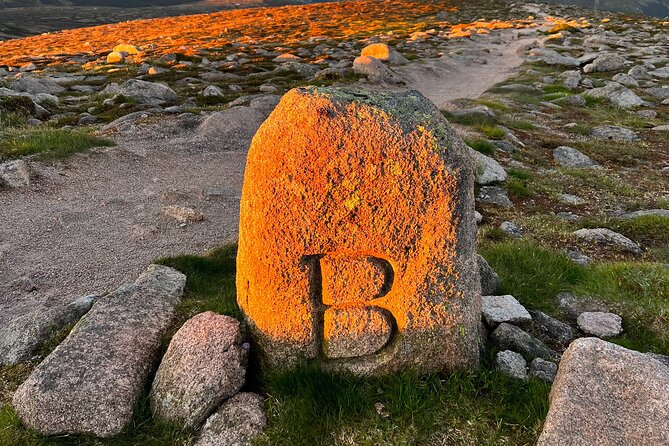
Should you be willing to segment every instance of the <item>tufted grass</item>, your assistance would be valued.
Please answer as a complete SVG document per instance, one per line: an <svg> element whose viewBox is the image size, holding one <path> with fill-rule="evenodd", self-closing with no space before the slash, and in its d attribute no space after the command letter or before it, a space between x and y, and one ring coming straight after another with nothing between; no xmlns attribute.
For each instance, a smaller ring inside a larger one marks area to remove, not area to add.
<svg viewBox="0 0 669 446"><path fill-rule="evenodd" d="M37 129L35 130L13 130L0 135L0 158L12 159L30 155L38 155L43 159L53 159L62 158L96 147L109 146L114 145L111 141L93 136L82 130L48 129Z"/></svg>

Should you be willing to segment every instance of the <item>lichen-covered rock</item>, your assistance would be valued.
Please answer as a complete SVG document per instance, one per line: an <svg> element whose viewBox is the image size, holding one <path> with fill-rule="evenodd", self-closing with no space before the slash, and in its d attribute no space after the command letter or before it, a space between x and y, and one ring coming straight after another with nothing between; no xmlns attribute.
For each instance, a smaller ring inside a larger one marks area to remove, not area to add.
<svg viewBox="0 0 669 446"><path fill-rule="evenodd" d="M363 48L361 52L361 56L369 56L382 61L386 61L392 64L399 65L407 64L409 61L397 52L395 49L384 43L374 43L376 44L371 44Z"/></svg>
<svg viewBox="0 0 669 446"><path fill-rule="evenodd" d="M584 96L606 99L614 105L623 108L630 108L637 107L644 104L643 100L631 90L624 86L616 82L612 82L605 86L589 90L583 93Z"/></svg>
<svg viewBox="0 0 669 446"><path fill-rule="evenodd" d="M353 69L354 73L367 76L370 81L376 83L400 84L404 81L393 71L376 58L369 56L360 56L353 61Z"/></svg>
<svg viewBox="0 0 669 446"><path fill-rule="evenodd" d="M582 338L573 342L564 354L551 392L550 408L537 446L560 446L568 444L574 446L615 446L619 445L636 446L663 446L669 443L669 368L647 355L595 338Z"/></svg>
<svg viewBox="0 0 669 446"><path fill-rule="evenodd" d="M438 110L418 92L391 93L342 88L306 88L289 91L255 136L248 156L241 205L237 282L238 298L260 350L262 360L272 368L293 365L307 359L318 359L322 366L362 373L382 373L408 368L430 371L475 367L478 363L477 337L480 324L480 288L476 257L472 167L465 144L458 138Z"/></svg>
<svg viewBox="0 0 669 446"><path fill-rule="evenodd" d="M640 140L638 136L634 131L623 127L610 125L601 125L593 128L592 132L592 136L599 139L619 141L625 141L632 142Z"/></svg>
<svg viewBox="0 0 669 446"><path fill-rule="evenodd" d="M608 53L605 53L600 55L589 64L588 64L583 67L583 71L586 73L605 72L616 71L623 69L625 60L621 55Z"/></svg>
<svg viewBox="0 0 669 446"><path fill-rule="evenodd" d="M228 400L209 418L203 428L201 435L193 446L250 446L253 440L265 427L267 423L267 417L264 411L262 398L258 395L253 393L244 392L236 395Z"/></svg>
<svg viewBox="0 0 669 446"><path fill-rule="evenodd" d="M82 318L69 335L33 372L14 394L13 405L20 419L25 426L47 435L72 434L89 434L101 437L111 437L118 434L131 422L135 405L143 390L159 351L163 337L171 326L176 306L182 298L186 277L170 267L152 265L132 284L124 285L114 292L99 299L88 313Z"/></svg>
<svg viewBox="0 0 669 446"><path fill-rule="evenodd" d="M177 99L177 94L169 87L159 83L145 81L138 79L129 79L120 85L113 83L107 86L101 93L110 95L119 94L126 97L131 98L141 103L151 105L161 105L167 103L174 103Z"/></svg>
<svg viewBox="0 0 669 446"><path fill-rule="evenodd" d="M197 315L186 322L173 337L158 369L152 387L150 399L155 416L167 421L177 423L189 428L197 427L226 399L237 393L245 382L247 351L242 348L239 322L233 318L210 312L205 312Z"/></svg>

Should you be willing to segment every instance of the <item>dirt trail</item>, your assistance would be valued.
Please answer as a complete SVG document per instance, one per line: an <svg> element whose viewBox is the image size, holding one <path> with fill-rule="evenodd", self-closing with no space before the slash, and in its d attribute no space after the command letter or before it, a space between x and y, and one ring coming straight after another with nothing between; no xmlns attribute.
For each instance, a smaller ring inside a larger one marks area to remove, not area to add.
<svg viewBox="0 0 669 446"><path fill-rule="evenodd" d="M39 178L29 188L0 191L0 324L40 302L51 305L67 302L86 294L103 293L132 280L156 257L180 254L198 254L236 239L239 203L247 145L232 151L206 151L188 143L195 126L191 118L162 117L160 122L138 127L131 134L117 137L117 147L90 154L79 155L55 164L34 163ZM410 87L420 90L439 106L453 98L476 98L495 84L507 78L523 61L516 53L517 48L531 40L527 37L518 38L518 31L508 29L483 38L454 40L450 55L431 61L416 61L398 70ZM206 220L181 227L161 215L161 208L171 205L187 206L203 213Z"/></svg>

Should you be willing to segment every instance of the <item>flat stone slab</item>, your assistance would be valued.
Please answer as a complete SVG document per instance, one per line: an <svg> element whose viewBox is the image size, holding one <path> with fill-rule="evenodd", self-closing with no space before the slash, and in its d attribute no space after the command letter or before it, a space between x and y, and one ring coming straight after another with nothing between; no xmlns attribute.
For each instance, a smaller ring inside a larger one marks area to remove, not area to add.
<svg viewBox="0 0 669 446"><path fill-rule="evenodd" d="M482 296L482 314L488 325L495 326L504 322L515 324L521 324L529 322L532 320L531 316L524 306L517 301L512 295L504 295L500 296Z"/></svg>
<svg viewBox="0 0 669 446"><path fill-rule="evenodd" d="M171 326L176 306L181 300L186 279L182 273L165 266L152 265L132 284L128 284L101 298L74 328L66 340L47 357L17 390L13 398L13 404L20 419L25 426L46 435L71 434L89 434L101 437L117 436L131 421L134 407L143 390L160 348L163 337Z"/></svg>
<svg viewBox="0 0 669 446"><path fill-rule="evenodd" d="M613 313L603 312L584 312L578 316L577 321L578 326L584 333L602 338L607 337L613 337L623 333L622 320L620 316Z"/></svg>
<svg viewBox="0 0 669 446"><path fill-rule="evenodd" d="M669 368L646 354L626 349L620 346L595 338L582 338L573 342L563 355L557 375L551 390L550 408L537 446L613 446L617 445L636 446L666 446L669 442Z"/></svg>

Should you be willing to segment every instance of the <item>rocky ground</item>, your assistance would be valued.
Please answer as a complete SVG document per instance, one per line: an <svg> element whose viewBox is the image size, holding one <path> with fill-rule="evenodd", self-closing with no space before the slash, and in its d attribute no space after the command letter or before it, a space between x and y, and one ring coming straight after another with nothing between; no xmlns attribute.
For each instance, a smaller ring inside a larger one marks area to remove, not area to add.
<svg viewBox="0 0 669 446"><path fill-rule="evenodd" d="M484 298L484 320L499 353L491 366L518 379L530 375L553 380L556 360L572 339L583 334L602 337L643 352L669 355L669 238L669 27L666 22L638 17L607 16L579 9L540 5L410 3L395 0L226 12L187 20L165 19L78 30L8 42L0 46L0 190L0 327L66 325L88 310L95 297L64 306L82 296L101 295L133 280L157 257L202 253L236 239L239 201L246 151L253 135L287 89L302 85L355 84L369 89L417 89L436 104L470 148L477 170L477 203L480 251L503 280L482 266L491 282ZM54 161L54 153L62 154L61 139L85 138L91 131L98 139L81 147L113 143ZM45 329L32 334L21 359L30 359L38 345L53 332ZM428 443L446 445L452 432ZM6 402L16 383L10 383L1 394ZM537 438L537 429L514 438Z"/></svg>

